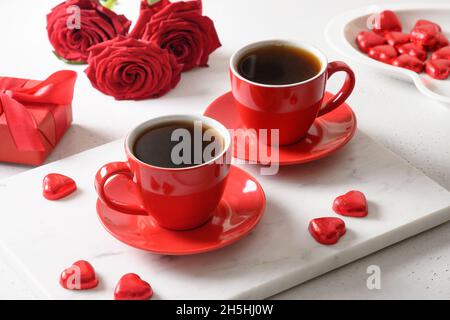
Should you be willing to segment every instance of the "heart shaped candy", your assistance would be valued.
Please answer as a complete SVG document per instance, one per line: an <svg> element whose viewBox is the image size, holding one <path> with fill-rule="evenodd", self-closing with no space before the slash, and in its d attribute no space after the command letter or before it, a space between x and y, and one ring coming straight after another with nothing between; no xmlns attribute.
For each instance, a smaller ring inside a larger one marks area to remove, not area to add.
<svg viewBox="0 0 450 320"><path fill-rule="evenodd" d="M384 63L391 64L391 63L397 56L398 55L396 50L393 46L387 45L380 45L370 49L368 53L369 57L375 59Z"/></svg>
<svg viewBox="0 0 450 320"><path fill-rule="evenodd" d="M362 31L357 35L356 40L356 42L361 51L367 53L370 49L371 48L376 46L385 44L387 40L383 37L373 32L369 31Z"/></svg>
<svg viewBox="0 0 450 320"><path fill-rule="evenodd" d="M329 245L337 243L340 237L342 237L346 232L345 222L342 219L334 217L323 217L321 218L316 218L310 221L308 229L310 233L316 241L322 244Z"/></svg>
<svg viewBox="0 0 450 320"><path fill-rule="evenodd" d="M436 25L432 24L425 24L416 26L412 29L410 34L411 42L424 47L429 48L433 47L439 44L440 38L440 33L439 29Z"/></svg>
<svg viewBox="0 0 450 320"><path fill-rule="evenodd" d="M437 48L436 49L436 50L447 46L449 45L449 40L441 33L439 36L439 43Z"/></svg>
<svg viewBox="0 0 450 320"><path fill-rule="evenodd" d="M447 38L441 33L440 32L437 38L439 39L435 45L427 47L428 50L433 51L439 50L440 48L445 47L449 45L449 42Z"/></svg>
<svg viewBox="0 0 450 320"><path fill-rule="evenodd" d="M153 291L151 287L148 283L144 281L136 274L132 273L128 273L121 278L116 286L114 293L114 300L146 300L150 299L153 295Z"/></svg>
<svg viewBox="0 0 450 320"><path fill-rule="evenodd" d="M373 31L377 33L383 34L388 31L398 31L398 32L402 31L402 27L400 22L397 16L393 11L389 10L385 10L376 15L375 14L373 25Z"/></svg>
<svg viewBox="0 0 450 320"><path fill-rule="evenodd" d="M432 60L443 59L450 60L450 46L446 46L432 53L431 58Z"/></svg>
<svg viewBox="0 0 450 320"><path fill-rule="evenodd" d="M437 27L438 31L441 32L442 30L442 28L437 24L431 21L424 19L419 19L414 26L415 27L425 25L435 25L433 26Z"/></svg>
<svg viewBox="0 0 450 320"><path fill-rule="evenodd" d="M90 263L83 260L81 260L76 262L70 267L66 269L61 273L60 278L60 284L63 288L71 290L84 290L93 288L98 285L98 280L94 269Z"/></svg>
<svg viewBox="0 0 450 320"><path fill-rule="evenodd" d="M438 49L448 46L450 43L448 39L441 33L439 36L439 47Z"/></svg>
<svg viewBox="0 0 450 320"><path fill-rule="evenodd" d="M367 216L368 212L368 206L367 201L365 195L361 192L356 190L352 190L343 195L339 196L334 200L333 205L333 210L337 213L345 216L358 217L363 217Z"/></svg>
<svg viewBox="0 0 450 320"><path fill-rule="evenodd" d="M414 43L408 43L398 47L398 50L399 54L406 54L416 58L420 60L425 61L427 57L427 53L423 48L423 47Z"/></svg>
<svg viewBox="0 0 450 320"><path fill-rule="evenodd" d="M391 32L387 32L385 35L385 40L386 38L388 44L392 46L397 47L406 43L410 42L410 35L406 33L393 31Z"/></svg>
<svg viewBox="0 0 450 320"><path fill-rule="evenodd" d="M417 73L421 73L423 70L423 61L420 60L415 57L411 56L407 54L403 54L398 57L392 62L392 65L399 67L400 67L411 70Z"/></svg>
<svg viewBox="0 0 450 320"><path fill-rule="evenodd" d="M60 174L52 173L45 176L43 180L43 195L46 199L51 200L55 200L63 198L74 192L77 188L75 181L69 177Z"/></svg>
<svg viewBox="0 0 450 320"><path fill-rule="evenodd" d="M444 59L438 59L434 60L429 60L426 62L425 69L426 73L433 78L441 80L444 80L448 78L450 73L450 60Z"/></svg>

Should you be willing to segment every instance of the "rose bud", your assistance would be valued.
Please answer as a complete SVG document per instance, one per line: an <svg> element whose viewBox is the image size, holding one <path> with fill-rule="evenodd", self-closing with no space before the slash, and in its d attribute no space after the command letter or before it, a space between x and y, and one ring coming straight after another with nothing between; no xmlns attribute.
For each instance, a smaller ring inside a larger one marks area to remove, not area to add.
<svg viewBox="0 0 450 320"><path fill-rule="evenodd" d="M376 46L385 44L386 43L386 39L379 35L378 35L371 31L362 31L357 35L356 40L356 42L358 46L361 51L367 53L370 49L371 48Z"/></svg>
<svg viewBox="0 0 450 320"><path fill-rule="evenodd" d="M398 57L392 62L392 65L399 67L400 67L411 70L417 73L418 73L422 72L423 68L423 62L415 57L411 56L407 54L403 54Z"/></svg>
<svg viewBox="0 0 450 320"><path fill-rule="evenodd" d="M177 62L183 65L183 72L198 66L207 66L209 55L221 45L212 20L207 17L202 15L202 8L201 1L187 1L185 2L179 2L169 3L158 10L154 10L151 5L148 9L142 9L136 27L131 31L131 36L135 37L138 35L140 39L152 42L169 51L176 56ZM148 21L148 10L153 10L157 12L151 12L151 17Z"/></svg>
<svg viewBox="0 0 450 320"><path fill-rule="evenodd" d="M391 63L397 56L398 55L396 50L393 46L387 45L379 45L381 46L377 46L370 49L368 55L372 58L376 60L380 61L384 63L391 64Z"/></svg>
<svg viewBox="0 0 450 320"><path fill-rule="evenodd" d="M435 60L427 60L425 69L427 74L433 78L440 80L444 80L447 79L450 73L450 60L442 59L439 59Z"/></svg>
<svg viewBox="0 0 450 320"><path fill-rule="evenodd" d="M120 36L112 40L107 41L91 47L88 61L89 65L85 72L94 87L105 94L113 96L116 100L138 100L158 97L163 95L176 86L180 79L180 75L182 66L178 64L174 55L152 43Z"/></svg>
<svg viewBox="0 0 450 320"><path fill-rule="evenodd" d="M431 59L434 60L441 59L445 59L450 60L450 46L446 46L436 51L431 55Z"/></svg>
<svg viewBox="0 0 450 320"><path fill-rule="evenodd" d="M122 15L119 15L105 7L97 0L68 0L56 6L52 10L47 16L47 27L48 37L54 49L55 54L59 57L73 63L86 63L89 54L88 50L91 46L111 39L119 35L126 35L132 22Z"/></svg>
<svg viewBox="0 0 450 320"><path fill-rule="evenodd" d="M407 54L411 56L415 57L423 61L425 61L427 57L427 53L423 48L422 46L412 43L408 43L398 47L398 50L399 54Z"/></svg>

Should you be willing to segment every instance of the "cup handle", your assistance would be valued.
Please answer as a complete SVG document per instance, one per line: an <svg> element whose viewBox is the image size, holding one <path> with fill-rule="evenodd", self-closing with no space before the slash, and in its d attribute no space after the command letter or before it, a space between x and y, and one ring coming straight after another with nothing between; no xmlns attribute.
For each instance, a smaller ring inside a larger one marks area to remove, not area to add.
<svg viewBox="0 0 450 320"><path fill-rule="evenodd" d="M126 214L135 215L148 215L148 214L142 205L129 204L116 201L108 197L104 191L104 187L107 181L113 176L121 174L126 176L130 179L133 180L133 175L129 167L128 163L124 162L113 162L105 165L99 169L95 177L95 188L101 201L102 201L110 208L114 210L119 211Z"/></svg>
<svg viewBox="0 0 450 320"><path fill-rule="evenodd" d="M339 91L329 100L325 103L319 111L318 117L324 115L340 106L348 97L352 92L355 85L355 76L351 68L345 63L341 61L335 61L329 63L327 67L327 79L329 79L334 73L342 71L347 74L343 85Z"/></svg>

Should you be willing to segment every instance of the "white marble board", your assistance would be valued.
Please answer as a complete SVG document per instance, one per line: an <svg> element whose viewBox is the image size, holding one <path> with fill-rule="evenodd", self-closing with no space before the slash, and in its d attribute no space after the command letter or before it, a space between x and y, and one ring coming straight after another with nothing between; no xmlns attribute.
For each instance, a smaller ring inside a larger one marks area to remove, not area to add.
<svg viewBox="0 0 450 320"><path fill-rule="evenodd" d="M207 254L176 257L155 255L126 246L109 235L98 221L95 210L96 195L93 186L93 177L97 169L106 162L123 159L122 141L116 141L18 175L0 182L0 245L2 257L13 256L16 270L22 277L30 280L28 284L37 298L76 299L112 299L115 284L124 273L135 272L152 284L157 299L196 299L265 298L446 221L450 219L450 193L397 156L375 142L359 130L354 139L343 149L330 157L308 164L281 168L277 176L258 176L267 196L266 212L259 226L247 237L232 246ZM363 190L369 200L369 215L362 219L343 217L349 231L335 246L323 246L315 242L307 232L309 219L320 216L335 216L330 207L334 197L351 189ZM63 290L58 283L58 276L63 269L78 259L87 259L95 266L101 281L99 287L92 291L74 292ZM42 177L51 172L59 172L75 178L80 189L65 200L54 202L47 201L41 195ZM257 166L243 165L244 169L256 175L260 172Z"/></svg>

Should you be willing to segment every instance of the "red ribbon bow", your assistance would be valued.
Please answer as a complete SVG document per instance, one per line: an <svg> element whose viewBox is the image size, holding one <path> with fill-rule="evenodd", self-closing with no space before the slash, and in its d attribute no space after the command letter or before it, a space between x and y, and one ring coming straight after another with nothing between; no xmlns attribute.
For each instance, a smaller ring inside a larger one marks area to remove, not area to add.
<svg viewBox="0 0 450 320"><path fill-rule="evenodd" d="M44 81L40 82L36 85L27 88L23 86L27 81L22 82L22 86L9 88L13 84L17 85L18 79L8 78L0 78L0 116L5 113L6 122L11 135L15 144L19 150L36 151L40 151L45 150L41 137L39 129L33 116L27 108L27 104L35 104L66 105L71 104L73 97L74 84L77 76L76 72L68 70L62 70L54 73Z"/></svg>

